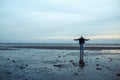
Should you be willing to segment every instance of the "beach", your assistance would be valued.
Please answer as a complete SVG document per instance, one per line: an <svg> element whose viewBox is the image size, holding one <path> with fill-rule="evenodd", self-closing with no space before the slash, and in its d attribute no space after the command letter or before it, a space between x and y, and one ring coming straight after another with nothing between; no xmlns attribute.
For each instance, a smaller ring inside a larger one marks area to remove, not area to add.
<svg viewBox="0 0 120 80"><path fill-rule="evenodd" d="M80 54L79 47L78 45L34 45L9 45L5 44L7 45L0 45L0 80L120 80L120 47L118 46L96 46L98 45L92 46L85 46L84 53L84 59L85 65L83 66L79 65Z"/></svg>
<svg viewBox="0 0 120 80"><path fill-rule="evenodd" d="M77 44L42 44L32 43L34 44L30 43L32 44L28 43L23 44L21 43L16 44L18 43L13 43L9 44L11 43L7 44L3 43L4 44L0 44L1 45L0 48L2 50L7 50L21 48L27 48L31 49L29 48L34 49L53 49L57 50L55 49L60 50L79 50L79 45ZM107 50L105 49L110 50L116 50L120 49L120 44L93 44L91 45L90 43L89 45L85 45L84 48L84 50Z"/></svg>

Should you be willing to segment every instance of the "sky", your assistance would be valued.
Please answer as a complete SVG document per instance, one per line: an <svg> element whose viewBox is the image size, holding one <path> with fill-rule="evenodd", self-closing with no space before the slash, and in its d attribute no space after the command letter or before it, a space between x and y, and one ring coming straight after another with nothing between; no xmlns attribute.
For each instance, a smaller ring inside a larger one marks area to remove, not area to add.
<svg viewBox="0 0 120 80"><path fill-rule="evenodd" d="M18 42L23 42L30 43L28 42L35 43L33 42L42 43L70 43L74 42L73 39L78 38L81 36L83 36L90 39L89 43L120 43L120 0L0 0L0 42L10 42L14 43Z"/></svg>

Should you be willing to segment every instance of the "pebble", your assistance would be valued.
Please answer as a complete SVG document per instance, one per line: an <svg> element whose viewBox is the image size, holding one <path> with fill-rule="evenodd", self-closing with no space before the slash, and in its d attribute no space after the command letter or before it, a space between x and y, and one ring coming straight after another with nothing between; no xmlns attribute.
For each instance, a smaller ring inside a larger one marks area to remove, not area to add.
<svg viewBox="0 0 120 80"><path fill-rule="evenodd" d="M56 65L52 65L59 68L62 68L64 66L60 64Z"/></svg>
<svg viewBox="0 0 120 80"><path fill-rule="evenodd" d="M28 65L29 64L24 65L27 67Z"/></svg>
<svg viewBox="0 0 120 80"><path fill-rule="evenodd" d="M78 66L74 63L71 63L75 66Z"/></svg>
<svg viewBox="0 0 120 80"><path fill-rule="evenodd" d="M12 74L12 72L4 72L7 74Z"/></svg>
<svg viewBox="0 0 120 80"><path fill-rule="evenodd" d="M20 68L21 70L26 68L22 66Z"/></svg>
<svg viewBox="0 0 120 80"><path fill-rule="evenodd" d="M59 56L58 56L59 58L61 57Z"/></svg>
<svg viewBox="0 0 120 80"><path fill-rule="evenodd" d="M70 60L70 62L73 62L73 60Z"/></svg>
<svg viewBox="0 0 120 80"><path fill-rule="evenodd" d="M99 58L96 58L96 60L99 60Z"/></svg>
<svg viewBox="0 0 120 80"><path fill-rule="evenodd" d="M120 74L117 74L117 76L120 76Z"/></svg>
<svg viewBox="0 0 120 80"><path fill-rule="evenodd" d="M96 66L99 66L99 64L96 64Z"/></svg>
<svg viewBox="0 0 120 80"><path fill-rule="evenodd" d="M102 68L95 68L98 70L102 70Z"/></svg>
<svg viewBox="0 0 120 80"><path fill-rule="evenodd" d="M77 76L78 74L79 73L75 73L73 74Z"/></svg>
<svg viewBox="0 0 120 80"><path fill-rule="evenodd" d="M13 63L15 63L15 60L12 60Z"/></svg>
<svg viewBox="0 0 120 80"><path fill-rule="evenodd" d="M7 60L10 60L8 57Z"/></svg>

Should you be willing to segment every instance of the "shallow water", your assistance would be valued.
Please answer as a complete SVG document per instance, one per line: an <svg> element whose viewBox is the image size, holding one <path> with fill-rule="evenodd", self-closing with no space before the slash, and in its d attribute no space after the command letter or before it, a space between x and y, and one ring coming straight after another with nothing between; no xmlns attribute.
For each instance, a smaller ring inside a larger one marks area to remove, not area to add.
<svg viewBox="0 0 120 80"><path fill-rule="evenodd" d="M4 47L17 46L79 46L79 44L77 43L0 43L0 47ZM120 47L120 44L113 44L115 43L107 44L96 43L93 43L89 44L84 44L85 46L90 47Z"/></svg>
<svg viewBox="0 0 120 80"><path fill-rule="evenodd" d="M95 51L85 50L84 53L84 58L85 66L79 66L79 50L59 50L41 49L19 49L15 50L0 50L0 80L41 80L119 80L120 78L120 76L117 75L120 74L120 50L103 50Z"/></svg>

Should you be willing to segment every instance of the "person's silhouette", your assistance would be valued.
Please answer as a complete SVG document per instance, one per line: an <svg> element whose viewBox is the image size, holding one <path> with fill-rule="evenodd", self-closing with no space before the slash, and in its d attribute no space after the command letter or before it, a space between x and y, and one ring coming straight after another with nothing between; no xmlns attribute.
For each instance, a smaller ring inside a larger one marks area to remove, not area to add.
<svg viewBox="0 0 120 80"><path fill-rule="evenodd" d="M90 39L86 39L81 36L82 37L78 39L74 39L75 41L79 41L80 47L80 62L78 63L83 64L84 64L83 59L83 55L84 51L83 44L86 43L84 42L89 40Z"/></svg>

